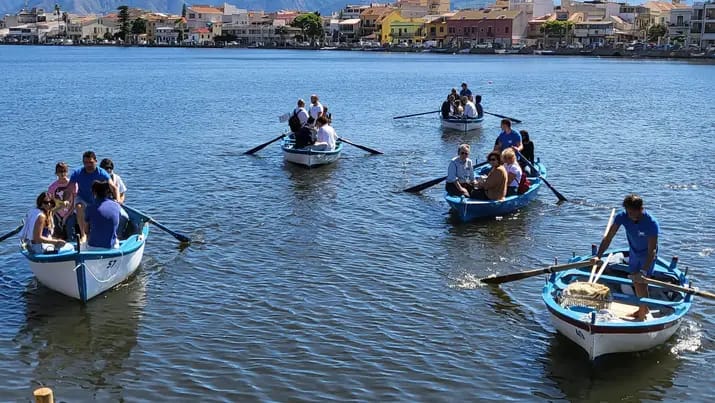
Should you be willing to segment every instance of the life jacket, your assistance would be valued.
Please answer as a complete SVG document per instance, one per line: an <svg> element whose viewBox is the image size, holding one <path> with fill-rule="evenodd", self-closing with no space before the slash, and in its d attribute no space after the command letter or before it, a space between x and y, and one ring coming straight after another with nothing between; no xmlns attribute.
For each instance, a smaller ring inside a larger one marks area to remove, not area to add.
<svg viewBox="0 0 715 403"><path fill-rule="evenodd" d="M527 177L526 172L522 172L521 178L519 183L518 186L518 194L522 194L528 191L531 185L530 181Z"/></svg>

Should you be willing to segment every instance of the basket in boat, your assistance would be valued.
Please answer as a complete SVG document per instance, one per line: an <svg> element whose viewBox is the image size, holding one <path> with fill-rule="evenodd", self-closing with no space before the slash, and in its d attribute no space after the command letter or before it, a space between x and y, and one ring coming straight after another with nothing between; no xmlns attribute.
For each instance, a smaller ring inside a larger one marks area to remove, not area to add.
<svg viewBox="0 0 715 403"><path fill-rule="evenodd" d="M602 284L586 282L574 282L569 284L562 293L560 303L563 308L579 307L585 307L597 310L609 309L612 299L610 288Z"/></svg>

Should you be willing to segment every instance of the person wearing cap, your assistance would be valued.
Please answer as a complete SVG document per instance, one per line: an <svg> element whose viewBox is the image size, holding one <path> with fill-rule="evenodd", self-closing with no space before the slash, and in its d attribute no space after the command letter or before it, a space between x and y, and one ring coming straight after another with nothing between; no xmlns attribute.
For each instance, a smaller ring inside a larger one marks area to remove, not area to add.
<svg viewBox="0 0 715 403"><path fill-rule="evenodd" d="M118 195L117 202L124 203L125 199L125 194L127 189L125 184L119 174L114 173L114 165L112 160L108 158L104 158L100 163L100 168L104 169L110 176L110 177L115 184L118 190Z"/></svg>
<svg viewBox="0 0 715 403"><path fill-rule="evenodd" d="M461 85L461 89L459 93L460 97L467 97L472 95L472 93L465 82L464 81Z"/></svg>

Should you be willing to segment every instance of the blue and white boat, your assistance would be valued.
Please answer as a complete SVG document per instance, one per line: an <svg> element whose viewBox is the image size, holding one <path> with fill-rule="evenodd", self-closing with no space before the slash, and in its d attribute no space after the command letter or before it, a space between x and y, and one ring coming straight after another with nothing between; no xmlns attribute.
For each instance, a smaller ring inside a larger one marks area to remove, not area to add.
<svg viewBox="0 0 715 403"><path fill-rule="evenodd" d="M509 196L502 200L498 201L474 199L461 196L454 196L447 194L444 198L450 206L452 212L456 214L461 221L465 222L477 219L507 215L525 206L535 199L543 181L537 177L528 177L531 185L525 193L513 196ZM542 177L546 177L546 170L543 164L538 160L534 165L538 168ZM480 169L476 170L475 174L480 175L486 175L492 167L487 166Z"/></svg>
<svg viewBox="0 0 715 403"><path fill-rule="evenodd" d="M628 256L628 250L614 250L607 253L613 253L604 273L596 282L607 287L609 297L605 304L598 306L589 303L588 299L574 300L566 290L576 282L588 283L590 272L589 268L575 269L553 273L548 278L542 293L542 297L557 330L585 350L591 360L606 354L635 352L647 350L666 342L678 329L691 307L692 294L671 288L649 284L649 298L638 298L635 294L632 283L626 272ZM686 287L688 282L687 274L677 268L677 256L668 262L658 257L652 278L676 286ZM639 303L645 303L649 308L650 312L643 321L638 321L629 316L638 310ZM570 262L584 261L592 258L596 251L592 250L593 255L572 258Z"/></svg>
<svg viewBox="0 0 715 403"><path fill-rule="evenodd" d="M484 119L483 117L477 118L459 118L455 117L445 118L440 117L442 128L446 129L459 131L466 132L470 131L475 130L481 127Z"/></svg>
<svg viewBox="0 0 715 403"><path fill-rule="evenodd" d="M129 217L129 228L134 228L126 239L121 239L118 249L105 249L89 250L83 245L75 244L75 249L63 248L59 252L37 254L31 251L29 245L21 244L21 253L29 262L30 268L40 283L53 290L68 296L85 302L122 282L132 275L140 265L143 255L145 243L149 233L149 225L145 217L127 209Z"/></svg>
<svg viewBox="0 0 715 403"><path fill-rule="evenodd" d="M338 160L343 148L343 143L339 140L337 141L335 150L329 151L314 150L310 146L303 148L294 149L295 141L292 135L288 136L285 136L281 145L285 161L304 166L310 168L316 166L330 164Z"/></svg>

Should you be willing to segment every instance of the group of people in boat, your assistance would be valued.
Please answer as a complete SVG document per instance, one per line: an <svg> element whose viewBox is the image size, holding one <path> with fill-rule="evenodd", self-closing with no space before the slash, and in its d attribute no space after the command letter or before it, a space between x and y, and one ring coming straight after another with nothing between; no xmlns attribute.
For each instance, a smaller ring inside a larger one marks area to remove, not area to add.
<svg viewBox="0 0 715 403"><path fill-rule="evenodd" d="M57 162L55 169L57 179L49 185L47 190L40 193L36 199L35 207L27 213L20 235L21 241L32 253L55 253L66 250L73 250L74 246L70 242L74 240L75 234L79 231L81 245L85 243L89 249L111 249L119 247L119 234L129 226L129 216L121 206L125 199L127 188L122 179L114 170L114 162L107 157L98 164L96 154L92 151L86 151L83 155L83 166L70 173L68 165L64 162Z"/></svg>
<svg viewBox="0 0 715 403"><path fill-rule="evenodd" d="M484 113L481 103L482 97L479 95L473 96L472 92L468 87L467 83L461 83L461 89L458 94L456 88L452 88L450 93L447 98L443 103L441 107L441 114L443 119L455 118L464 119L473 119L482 118Z"/></svg>
<svg viewBox="0 0 715 403"><path fill-rule="evenodd" d="M534 144L530 139L529 133L525 130L518 132L512 130L510 120L504 118L501 122L502 131L496 139L493 150L487 155L487 162L490 167L488 174L475 179L474 166L469 156L471 152L469 144L461 144L458 148L458 155L451 160L448 166L446 183L445 188L449 195L458 196L482 200L502 200L509 196L517 195L526 192L531 184L526 176L538 174L530 169L534 162Z"/></svg>
<svg viewBox="0 0 715 403"><path fill-rule="evenodd" d="M289 125L295 140L294 149L302 149L308 147L312 150L321 151L332 151L336 149L338 137L334 129L331 125L331 116L326 105L321 104L317 93L310 96L311 105L307 108L304 99L298 99L296 107L288 120Z"/></svg>

